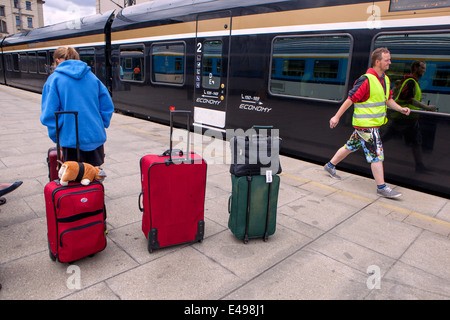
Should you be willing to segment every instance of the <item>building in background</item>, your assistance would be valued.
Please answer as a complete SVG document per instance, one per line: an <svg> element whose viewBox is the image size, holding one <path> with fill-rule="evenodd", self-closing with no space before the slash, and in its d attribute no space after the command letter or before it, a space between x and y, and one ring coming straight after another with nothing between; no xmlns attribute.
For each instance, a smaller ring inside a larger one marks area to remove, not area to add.
<svg viewBox="0 0 450 320"><path fill-rule="evenodd" d="M139 4L147 2L149 2L149 0L96 0L96 13L104 13L111 10L119 10L122 8L132 5Z"/></svg>
<svg viewBox="0 0 450 320"><path fill-rule="evenodd" d="M0 37L21 32L45 26L44 25L43 8L45 1L41 0L0 0Z"/></svg>

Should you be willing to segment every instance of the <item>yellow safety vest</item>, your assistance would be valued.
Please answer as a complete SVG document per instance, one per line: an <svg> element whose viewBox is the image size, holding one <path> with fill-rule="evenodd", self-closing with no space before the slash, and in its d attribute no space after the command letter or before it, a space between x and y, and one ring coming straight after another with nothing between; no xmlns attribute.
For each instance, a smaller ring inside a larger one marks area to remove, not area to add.
<svg viewBox="0 0 450 320"><path fill-rule="evenodd" d="M400 100L399 98L402 91L406 83L410 80L414 81L415 87L415 92L414 99L421 101L422 92L418 83L414 78L407 78L402 84L395 99L396 102L403 107L407 107L411 109L412 110L418 110L422 109L420 108L406 102L408 101L405 100ZM394 119L407 119L411 120L419 118L419 114L416 113L412 113L408 116L405 115L396 111L391 114L391 118Z"/></svg>
<svg viewBox="0 0 450 320"><path fill-rule="evenodd" d="M411 104L408 104L406 100L400 100L399 97L406 83L410 80L412 80L414 82L415 86L415 92L414 99L421 101L422 92L418 83L414 78L407 78L402 84L400 89L398 93L398 95L395 99L398 104L404 107L407 107L414 110L420 110L420 108L415 106Z"/></svg>
<svg viewBox="0 0 450 320"><path fill-rule="evenodd" d="M369 99L363 102L354 103L354 110L352 124L356 127L370 128L371 127L379 127L387 122L386 114L387 108L387 100L389 99L390 89L390 79L385 74L385 79L386 91L376 76L371 74L365 74L369 81L370 93Z"/></svg>

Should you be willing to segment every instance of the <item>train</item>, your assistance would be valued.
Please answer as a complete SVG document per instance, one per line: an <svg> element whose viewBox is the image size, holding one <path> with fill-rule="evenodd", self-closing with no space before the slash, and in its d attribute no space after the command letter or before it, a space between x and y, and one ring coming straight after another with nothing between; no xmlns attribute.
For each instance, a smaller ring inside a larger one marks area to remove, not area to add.
<svg viewBox="0 0 450 320"><path fill-rule="evenodd" d="M386 47L390 50L392 64L387 72L393 84L409 73L411 62L422 59L427 65L426 73L419 80L423 102L437 107L436 111L412 110L415 140L400 128L383 141L386 158L384 167L386 180L391 183L448 198L450 194L450 149L448 141L450 137L450 5L448 1L364 0L323 0L317 1L293 0L155 0L150 2L53 25L5 37L1 41L0 83L39 93L52 69L52 54L57 47L69 45L76 48L85 62L110 91L116 111L162 123L169 122L169 107L193 111L192 128L224 135L230 130L247 129L255 125L270 125L277 129L282 140L281 153L307 161L324 164L332 157L335 151L347 141L353 129L351 124L352 112L348 110L336 128L329 129L329 121L346 98L355 81L370 67L370 55L375 48ZM362 154L348 156L337 169L371 178L370 168ZM380 131L392 130L393 124L391 120Z"/></svg>

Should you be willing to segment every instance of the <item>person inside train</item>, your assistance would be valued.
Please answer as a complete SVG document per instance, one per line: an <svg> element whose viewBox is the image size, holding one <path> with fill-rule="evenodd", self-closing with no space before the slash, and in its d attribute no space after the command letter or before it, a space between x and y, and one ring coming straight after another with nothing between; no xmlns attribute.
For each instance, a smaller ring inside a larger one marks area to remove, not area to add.
<svg viewBox="0 0 450 320"><path fill-rule="evenodd" d="M399 198L402 194L385 185L383 164L384 158L384 154L382 142L380 137L379 128L387 122L386 113L388 107L401 113L406 115L410 115L410 108L401 106L396 103L392 97L389 78L385 74L391 63L389 50L386 48L379 48L374 50L371 57L372 67L368 69L366 73L357 79L346 100L340 107L335 115L331 118L329 122L332 129L338 125L340 118L351 105L354 104L354 109L352 122L354 130L346 144L338 150L332 158L324 167L325 171L333 178L338 179L342 179L336 173L336 165L346 158L349 154L358 150L362 147L365 153L366 161L370 164L373 176L377 185L377 195L389 198Z"/></svg>
<svg viewBox="0 0 450 320"><path fill-rule="evenodd" d="M389 123L382 134L382 138L385 142L395 137L403 137L406 145L412 148L413 157L415 161L415 172L426 172L427 170L423 161L421 146L422 144L422 137L420 127L420 114L416 113L412 113L409 117L397 112L395 110L391 115ZM400 106L409 108L413 110L437 111L436 106L422 103L422 92L419 83L419 79L426 73L426 63L423 61L414 61L411 65L411 73L404 76L400 83L398 90L394 96L395 100Z"/></svg>
<svg viewBox="0 0 450 320"><path fill-rule="evenodd" d="M141 79L141 72L139 64L133 69L134 79L135 80L140 81Z"/></svg>
<svg viewBox="0 0 450 320"><path fill-rule="evenodd" d="M85 62L81 61L75 49L71 47L60 47L54 52L55 70L48 78L43 88L41 106L41 123L47 127L49 136L56 144L56 136L55 111L78 111L79 139L81 161L97 166L104 164L104 144L107 138L105 129L109 127L114 107L111 97L106 87L92 72ZM77 161L75 120L69 116L64 118L61 114L59 123L60 129L60 144L62 148L64 161Z"/></svg>

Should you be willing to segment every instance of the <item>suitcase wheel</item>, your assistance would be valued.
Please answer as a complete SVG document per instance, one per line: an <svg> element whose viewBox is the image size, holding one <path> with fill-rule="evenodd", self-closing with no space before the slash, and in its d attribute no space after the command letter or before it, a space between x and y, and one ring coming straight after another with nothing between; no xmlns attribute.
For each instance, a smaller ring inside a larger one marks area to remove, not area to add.
<svg viewBox="0 0 450 320"><path fill-rule="evenodd" d="M51 251L50 249L49 251L49 255L52 261L56 261L56 255L55 257Z"/></svg>
<svg viewBox="0 0 450 320"><path fill-rule="evenodd" d="M156 228L152 228L148 233L147 240L148 238L148 249L149 253L153 253L152 252L155 247L156 249L160 247L159 243L157 240L157 230Z"/></svg>
<svg viewBox="0 0 450 320"><path fill-rule="evenodd" d="M48 240L48 247L50 259L53 261L56 261L56 256L54 255L53 254L51 250L49 239Z"/></svg>

